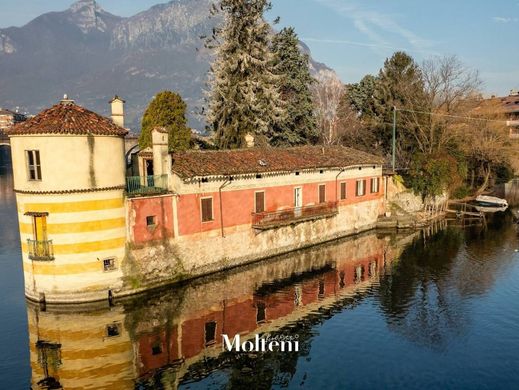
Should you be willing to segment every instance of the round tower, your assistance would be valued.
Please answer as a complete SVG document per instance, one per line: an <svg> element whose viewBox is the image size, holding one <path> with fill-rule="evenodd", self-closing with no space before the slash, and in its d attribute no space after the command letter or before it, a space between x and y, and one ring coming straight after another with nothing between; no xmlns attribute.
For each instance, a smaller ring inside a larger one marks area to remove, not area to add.
<svg viewBox="0 0 519 390"><path fill-rule="evenodd" d="M42 112L33 118L15 126L8 131L11 143L14 184L17 202L23 261L26 296L33 300L52 302L76 302L106 299L112 290L120 288L122 284L121 263L125 255L126 229L124 197L125 179L124 141L127 131L110 120L77 105L66 97L60 103Z"/></svg>

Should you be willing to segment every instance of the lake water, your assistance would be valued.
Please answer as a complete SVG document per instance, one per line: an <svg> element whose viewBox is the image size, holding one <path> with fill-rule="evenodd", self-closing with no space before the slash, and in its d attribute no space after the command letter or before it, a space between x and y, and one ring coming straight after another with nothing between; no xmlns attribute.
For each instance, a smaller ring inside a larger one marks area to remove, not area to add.
<svg viewBox="0 0 519 390"><path fill-rule="evenodd" d="M519 236L509 214L498 215L485 227L475 227L463 230L442 224L421 233L384 235L372 232L233 270L116 303L110 307L107 303L79 306L39 307L24 300L19 241L11 179L4 169L0 174L0 280L2 320L0 324L0 388L13 389L43 388L86 389L187 389L320 388L507 389L519 387ZM222 334L240 334L243 340L257 334L291 338L300 344L297 352L222 352Z"/></svg>

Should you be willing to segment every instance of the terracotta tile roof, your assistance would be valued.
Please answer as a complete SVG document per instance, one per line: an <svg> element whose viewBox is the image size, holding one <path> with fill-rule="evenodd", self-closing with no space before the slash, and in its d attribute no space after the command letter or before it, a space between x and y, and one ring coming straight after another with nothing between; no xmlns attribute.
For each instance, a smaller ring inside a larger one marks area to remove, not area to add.
<svg viewBox="0 0 519 390"><path fill-rule="evenodd" d="M175 152L173 156L173 162L172 171L183 178L191 178L195 177L278 172L290 172L298 170L326 168L341 168L358 165L382 165L384 161L382 158L354 149L341 146L326 147L316 146L303 146L288 148L258 148L231 150L209 151L197 151Z"/></svg>
<svg viewBox="0 0 519 390"><path fill-rule="evenodd" d="M8 135L50 134L62 134L85 135L89 134L98 135L125 136L129 131L114 124L111 120L98 114L77 105L70 101L64 101L46 110L43 111L34 117L24 122L15 125L7 131Z"/></svg>

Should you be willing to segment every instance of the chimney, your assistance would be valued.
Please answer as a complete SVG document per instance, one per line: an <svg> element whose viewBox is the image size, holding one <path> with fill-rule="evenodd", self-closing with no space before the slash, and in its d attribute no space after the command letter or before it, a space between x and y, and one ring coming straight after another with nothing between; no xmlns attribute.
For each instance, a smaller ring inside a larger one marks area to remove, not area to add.
<svg viewBox="0 0 519 390"><path fill-rule="evenodd" d="M251 133L247 133L245 136L246 147L249 148L253 148L255 144L255 140L253 135Z"/></svg>
<svg viewBox="0 0 519 390"><path fill-rule="evenodd" d="M157 127L152 130L152 143L153 161L153 165L154 175L169 175L171 168L172 163L168 148L168 132L165 128Z"/></svg>
<svg viewBox="0 0 519 390"><path fill-rule="evenodd" d="M119 126L123 128L124 128L124 107L125 101L118 96L116 94L113 99L109 101L109 102L111 106L111 118L114 123Z"/></svg>

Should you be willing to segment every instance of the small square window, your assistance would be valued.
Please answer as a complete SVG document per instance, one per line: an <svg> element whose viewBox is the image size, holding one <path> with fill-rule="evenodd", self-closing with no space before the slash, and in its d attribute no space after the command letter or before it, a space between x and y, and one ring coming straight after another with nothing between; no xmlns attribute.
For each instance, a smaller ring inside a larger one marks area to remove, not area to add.
<svg viewBox="0 0 519 390"><path fill-rule="evenodd" d="M106 327L106 333L107 337L115 337L120 335L120 328L121 324L119 323L111 323L113 324L108 324Z"/></svg>
<svg viewBox="0 0 519 390"><path fill-rule="evenodd" d="M115 258L108 258L103 260L103 267L105 272L110 271L112 271L116 269L115 262Z"/></svg>
<svg viewBox="0 0 519 390"><path fill-rule="evenodd" d="M147 226L152 227L150 226L155 226L156 224L155 219L156 221L156 217L154 216L147 216L146 218L146 222Z"/></svg>

